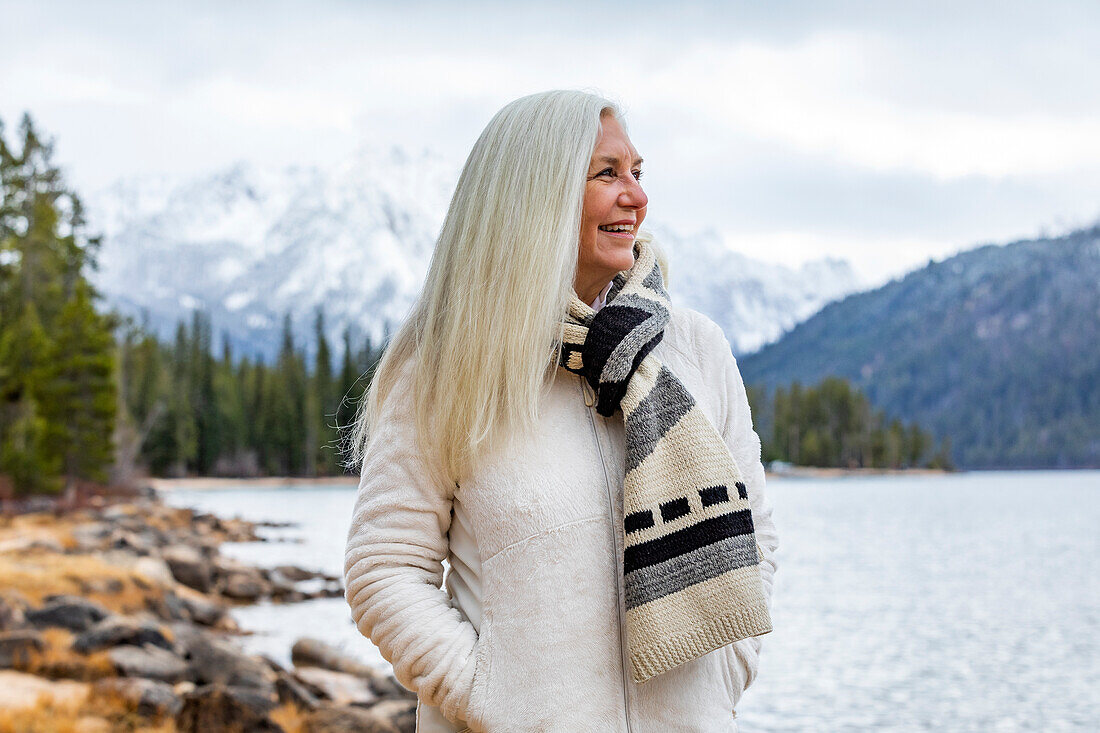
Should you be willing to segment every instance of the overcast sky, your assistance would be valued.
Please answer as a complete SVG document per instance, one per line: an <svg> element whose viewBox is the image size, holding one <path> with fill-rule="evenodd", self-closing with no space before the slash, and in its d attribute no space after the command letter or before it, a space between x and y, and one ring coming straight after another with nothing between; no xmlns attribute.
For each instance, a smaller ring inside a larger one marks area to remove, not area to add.
<svg viewBox="0 0 1100 733"><path fill-rule="evenodd" d="M1100 2L1062 2L675 3L667 2L494 3L244 2L0 2L0 117L11 131L24 110L57 139L57 157L78 189L88 194L118 178L153 172L202 174L243 159L263 164L332 163L362 143L435 149L458 167L491 114L517 96L552 88L585 88L605 93L624 104L633 143L644 156L650 218L687 234L713 228L735 249L762 259L792 264L827 255L845 257L873 281L973 245L1054 232L1100 219Z"/></svg>

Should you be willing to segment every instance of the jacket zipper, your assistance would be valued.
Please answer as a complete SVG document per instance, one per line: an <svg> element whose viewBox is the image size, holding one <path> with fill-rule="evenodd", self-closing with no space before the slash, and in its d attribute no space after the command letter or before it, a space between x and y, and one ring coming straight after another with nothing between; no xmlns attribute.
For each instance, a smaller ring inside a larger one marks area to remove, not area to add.
<svg viewBox="0 0 1100 733"><path fill-rule="evenodd" d="M583 376L578 375L582 393L587 407L591 425L605 479L605 486L612 518L612 537L616 560L616 574L618 570L617 558L619 554L618 539L618 532L614 524L615 513L614 500L611 489L611 485L603 450L598 434L594 412L595 396L594 389L592 393L592 404L588 400L588 390L592 389ZM615 577L618 604L617 605L621 673L625 720L627 733L631 731L628 688L626 653L623 638L623 604L622 591L618 577Z"/></svg>

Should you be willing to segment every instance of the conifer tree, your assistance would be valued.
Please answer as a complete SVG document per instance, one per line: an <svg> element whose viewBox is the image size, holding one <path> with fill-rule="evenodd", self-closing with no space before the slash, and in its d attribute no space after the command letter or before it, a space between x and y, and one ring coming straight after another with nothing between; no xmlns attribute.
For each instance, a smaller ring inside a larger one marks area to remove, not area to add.
<svg viewBox="0 0 1100 733"><path fill-rule="evenodd" d="M0 122L0 473L6 473L17 492L48 491L79 480L104 481L114 454L110 444L117 409L114 375L115 347L111 333L118 324L113 317L102 316L93 308L99 296L85 278L84 268L94 268L99 239L86 236L81 201L65 184L58 168L52 163L53 143L39 135L29 115L24 116L17 132L18 148L8 145Z"/></svg>
<svg viewBox="0 0 1100 733"><path fill-rule="evenodd" d="M338 433L336 428L337 412L339 398L332 368L331 352L325 332L324 313L322 308L318 308L315 321L315 329L316 350L314 372L314 387L318 408L315 413L316 433L319 437L316 448L316 462L317 470L320 475L331 475L339 472L338 459Z"/></svg>

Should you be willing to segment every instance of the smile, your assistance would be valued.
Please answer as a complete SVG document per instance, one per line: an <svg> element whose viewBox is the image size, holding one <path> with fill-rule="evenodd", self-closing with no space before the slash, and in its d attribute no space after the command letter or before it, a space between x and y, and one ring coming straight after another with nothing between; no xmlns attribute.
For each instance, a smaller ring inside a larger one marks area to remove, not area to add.
<svg viewBox="0 0 1100 733"><path fill-rule="evenodd" d="M600 226L597 228L602 232L618 237L627 238L633 238L635 225L631 224L615 224Z"/></svg>

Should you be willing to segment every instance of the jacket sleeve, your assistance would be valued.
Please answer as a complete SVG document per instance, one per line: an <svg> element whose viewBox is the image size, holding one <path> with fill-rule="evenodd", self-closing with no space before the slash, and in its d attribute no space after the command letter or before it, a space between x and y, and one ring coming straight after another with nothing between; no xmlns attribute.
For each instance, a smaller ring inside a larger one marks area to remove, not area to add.
<svg viewBox="0 0 1100 733"><path fill-rule="evenodd" d="M721 365L719 378L725 397L724 419L719 429L741 472L748 493L756 538L763 559L759 566L769 611L772 607L772 593L778 545L778 537L772 517L772 509L765 495L765 474L761 458L761 442L753 427L745 386L728 341L718 325L710 322L713 339L717 342L718 358ZM746 689L756 678L762 637L758 636L741 640L726 647L732 658L734 670Z"/></svg>
<svg viewBox="0 0 1100 733"><path fill-rule="evenodd" d="M475 667L477 633L441 588L443 573L442 560L447 556L453 489L437 470L426 464L417 449L410 401L400 381L388 396L367 445L346 548L344 569L345 595L358 630L377 645L383 657L392 663L396 679L426 703L440 708L445 717L455 721L466 718Z"/></svg>

